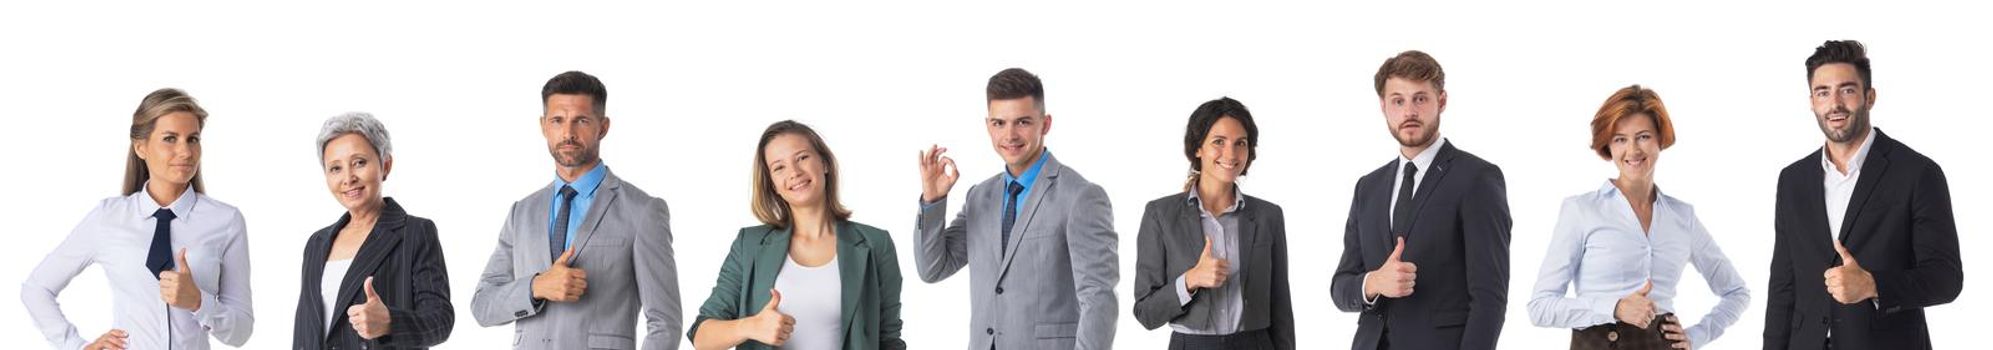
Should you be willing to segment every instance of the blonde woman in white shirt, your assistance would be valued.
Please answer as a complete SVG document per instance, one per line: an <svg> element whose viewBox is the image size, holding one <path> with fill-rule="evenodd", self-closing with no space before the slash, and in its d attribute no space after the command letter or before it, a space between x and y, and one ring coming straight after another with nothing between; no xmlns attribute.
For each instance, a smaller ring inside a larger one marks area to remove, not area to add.
<svg viewBox="0 0 1993 350"><path fill-rule="evenodd" d="M1600 189L1565 200L1528 307L1531 320L1536 326L1573 329L1572 349L1687 349L1708 344L1739 318L1750 300L1746 285L1687 203L1661 193L1652 176L1661 151L1674 143L1674 131L1663 103L1655 91L1635 85L1621 89L1608 99L1592 120L1593 150L1619 169L1619 176L1606 182ZM1695 325L1684 327L1673 302L1685 266L1692 263L1721 301Z"/></svg>
<svg viewBox="0 0 1993 350"><path fill-rule="evenodd" d="M254 329L249 282L250 270L244 218L236 208L206 196L199 172L206 112L186 93L171 88L154 91L144 99L133 116L123 196L104 199L31 273L22 286L21 297L30 317L50 346L61 349L209 349L209 336L229 346L241 347ZM113 324L101 333L82 333L67 318L56 299L69 282L90 265L98 265L110 281Z"/></svg>

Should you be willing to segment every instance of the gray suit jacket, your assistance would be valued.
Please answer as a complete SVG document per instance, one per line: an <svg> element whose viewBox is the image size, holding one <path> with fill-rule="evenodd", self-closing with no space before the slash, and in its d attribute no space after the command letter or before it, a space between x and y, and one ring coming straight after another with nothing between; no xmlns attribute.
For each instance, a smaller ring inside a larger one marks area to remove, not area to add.
<svg viewBox="0 0 1993 350"><path fill-rule="evenodd" d="M552 265L547 243L548 219L554 189L550 185L513 204L497 245L489 259L472 299L473 315L481 326L489 327L516 322L514 341L515 349L636 349L637 341L634 332L639 309L645 321L644 349L677 349L682 334L682 312L666 203L623 181L610 171L605 177L571 245L575 250L572 266L587 272L588 288L579 301L570 303L542 302L536 307L531 290L532 278Z"/></svg>
<svg viewBox="0 0 1993 350"><path fill-rule="evenodd" d="M1196 265L1206 243L1200 211L1191 204L1187 193L1177 193L1149 202L1145 209L1138 235L1137 273L1134 277L1134 316L1144 328L1155 329L1172 322L1197 327L1208 327L1214 321L1208 316L1213 303L1205 293L1192 294L1188 303L1178 298L1176 279ZM1229 263L1241 265L1239 274L1226 282L1242 285L1244 303L1238 330L1242 332L1266 329L1278 349L1295 349L1295 333L1288 273L1287 245L1283 210L1277 205L1252 196L1245 196L1244 203L1236 214L1238 218L1240 257Z"/></svg>
<svg viewBox="0 0 1993 350"><path fill-rule="evenodd" d="M944 226L947 198L921 205L915 240L916 267L923 281L933 283L947 278L965 266L970 266L972 308L969 350L1002 349L1112 349L1118 307L1113 289L1118 281L1117 234L1113 231L1111 206L1104 190L1054 159L1048 159L1019 210L1010 240L1008 257L1002 254L1001 221L1004 185L1000 174L970 188L962 212Z"/></svg>

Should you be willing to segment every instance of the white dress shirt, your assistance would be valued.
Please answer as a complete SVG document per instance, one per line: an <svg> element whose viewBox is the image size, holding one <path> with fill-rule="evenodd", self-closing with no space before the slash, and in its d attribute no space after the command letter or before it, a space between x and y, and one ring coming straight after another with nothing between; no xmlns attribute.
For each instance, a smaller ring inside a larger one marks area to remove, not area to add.
<svg viewBox="0 0 1993 350"><path fill-rule="evenodd" d="M170 222L170 245L175 255L183 248L202 304L196 312L169 307L163 300L156 273L149 272L145 265L157 221L152 215L161 208L146 191L103 200L31 273L22 285L21 298L28 313L49 345L61 349L79 349L114 327L128 332L128 343L132 349L209 349L209 335L227 345L239 347L250 337L253 326L249 280L250 268L244 219L237 209L190 189L168 207L177 217ZM94 263L103 271L113 292L110 307L113 317L112 325L90 325L84 333L67 319L56 298L74 277Z"/></svg>
<svg viewBox="0 0 1993 350"><path fill-rule="evenodd" d="M1855 188L1861 174L1860 170L1873 143L1876 132L1872 127L1853 156L1849 159L1847 167L1848 171L1844 174L1835 167L1831 160L1832 156L1823 148L1821 162L1824 172L1824 188L1826 213L1829 223L1827 234L1831 240L1839 241L1838 234Z"/></svg>
<svg viewBox="0 0 1993 350"><path fill-rule="evenodd" d="M1672 305L1685 265L1693 264L1706 281L1711 293L1722 299L1696 324L1685 328L1692 345L1702 346L1719 337L1726 328L1738 320L1748 305L1750 297L1745 283L1696 216L1693 206L1657 191L1649 228L1643 231L1629 201L1610 180L1597 191L1565 199L1528 306L1529 316L1536 327L1578 328L1616 323L1615 310L1619 300L1637 291L1650 281L1653 285L1648 297L1655 305L1657 314L1673 313L1685 320ZM1567 287L1574 290L1575 296L1567 295Z"/></svg>
<svg viewBox="0 0 1993 350"><path fill-rule="evenodd" d="M813 267L801 265L791 257L787 259L778 273L774 288L782 293L782 301L776 310L796 320L792 332L782 349L797 350L832 350L842 348L845 334L842 321L842 279L837 256L822 265Z"/></svg>

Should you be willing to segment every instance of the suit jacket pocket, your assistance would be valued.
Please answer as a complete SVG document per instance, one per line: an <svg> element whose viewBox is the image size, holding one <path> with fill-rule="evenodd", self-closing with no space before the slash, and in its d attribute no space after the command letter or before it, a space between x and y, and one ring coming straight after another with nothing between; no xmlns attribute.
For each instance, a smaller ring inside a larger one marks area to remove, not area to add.
<svg viewBox="0 0 1993 350"><path fill-rule="evenodd" d="M613 334L590 333L587 340L588 348L593 349L635 349L635 340L628 336Z"/></svg>
<svg viewBox="0 0 1993 350"><path fill-rule="evenodd" d="M1048 350L1057 350L1072 349L1076 347L1077 323L1040 323L1035 326L1036 344L1035 349Z"/></svg>
<svg viewBox="0 0 1993 350"><path fill-rule="evenodd" d="M1464 325L1468 319L1468 315L1467 311L1461 310L1455 311L1443 311L1435 313L1432 319L1432 326L1436 328L1459 326Z"/></svg>

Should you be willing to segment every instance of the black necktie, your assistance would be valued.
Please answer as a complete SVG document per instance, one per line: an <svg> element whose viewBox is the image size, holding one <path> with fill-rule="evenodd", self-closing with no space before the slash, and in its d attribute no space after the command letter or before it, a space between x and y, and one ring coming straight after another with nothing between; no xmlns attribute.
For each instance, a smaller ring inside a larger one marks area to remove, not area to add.
<svg viewBox="0 0 1993 350"><path fill-rule="evenodd" d="M172 211L166 208L160 208L152 215L156 220L156 228L150 244L150 248L145 265L152 276L158 278L159 273L173 268L173 259L170 244L170 222L177 217Z"/></svg>
<svg viewBox="0 0 1993 350"><path fill-rule="evenodd" d="M569 224L573 200L578 193L570 186L562 186L559 193L561 199L557 215L555 216L553 226L549 227L548 235L550 258L557 260L566 249L567 242L566 238Z"/></svg>
<svg viewBox="0 0 1993 350"><path fill-rule="evenodd" d="M1007 245L1010 238L1012 229L1015 223L1018 203L1022 198L1015 198L1024 188L1021 184L1015 181L1007 183L1004 212L1001 220L1002 226L1002 241L999 245L1003 247L1000 251L1007 254Z"/></svg>
<svg viewBox="0 0 1993 350"><path fill-rule="evenodd" d="M1410 162L1404 162L1403 171L1403 179L1398 191L1397 200L1394 207L1391 229L1395 237L1408 235L1407 229L1410 224L1410 217L1414 209L1412 207L1416 175L1418 170L1416 165Z"/></svg>

